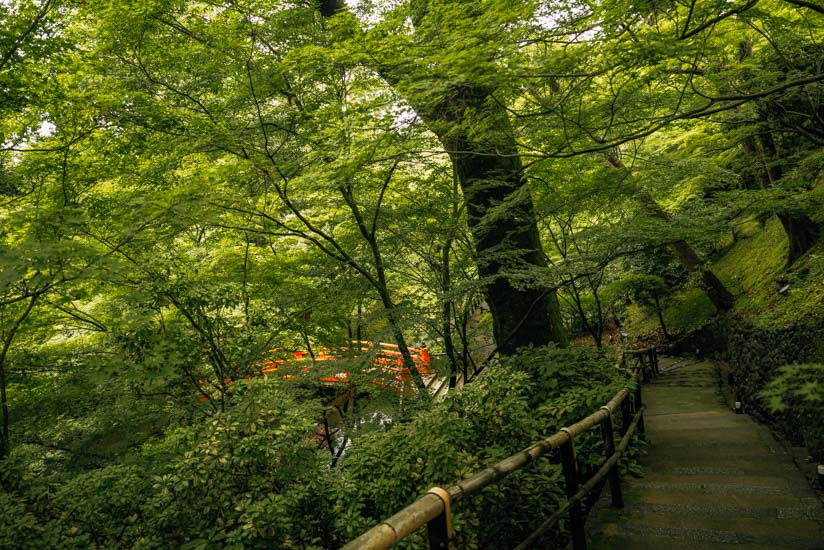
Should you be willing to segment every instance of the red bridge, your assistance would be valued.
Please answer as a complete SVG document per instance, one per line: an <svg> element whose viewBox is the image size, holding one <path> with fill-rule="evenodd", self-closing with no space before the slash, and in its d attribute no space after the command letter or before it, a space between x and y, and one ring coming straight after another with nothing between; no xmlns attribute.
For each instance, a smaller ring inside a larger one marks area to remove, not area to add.
<svg viewBox="0 0 824 550"><path fill-rule="evenodd" d="M337 351L323 350L313 356L307 351L289 351L290 359L266 358L256 364L260 371L243 376L248 380L251 376L272 375L278 371L281 366L287 363L310 361L314 363L325 361L335 361L338 354L353 352L371 354L372 370L382 370L391 375L391 380L372 382L397 391L412 379L409 369L403 366L403 358L398 345L380 342L352 341L350 347L339 348ZM431 375L429 350L425 347L419 348L409 347L409 352L420 375ZM321 383L346 383L351 372L347 371L320 378ZM283 349L272 349L266 353L270 355L282 353ZM285 380L294 378L294 374L287 374L281 377ZM201 379L199 383L202 388L210 383ZM310 371L312 364L302 367L302 371ZM230 386L234 380L227 379L224 386ZM200 402L209 398L204 394L199 397ZM231 394L235 389L230 387L227 391ZM216 388L221 387L216 384L209 384Z"/></svg>

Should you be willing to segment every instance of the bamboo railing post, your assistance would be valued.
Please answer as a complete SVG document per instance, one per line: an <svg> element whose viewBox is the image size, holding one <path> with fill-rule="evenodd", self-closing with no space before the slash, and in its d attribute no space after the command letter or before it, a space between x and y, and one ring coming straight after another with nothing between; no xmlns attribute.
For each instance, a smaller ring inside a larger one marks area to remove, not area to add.
<svg viewBox="0 0 824 550"><path fill-rule="evenodd" d="M563 428L559 431L566 433L569 437L568 441L561 445L560 449L560 453L567 497L571 499L575 496L579 488L579 482L577 465L575 453L573 433L568 428ZM580 501L574 501L569 508L570 524L574 550L586 550L586 541L584 527L584 520Z"/></svg>
<svg viewBox="0 0 824 550"><path fill-rule="evenodd" d="M639 375L639 382L644 383L648 383L648 374L645 362L644 354L636 352L632 354L634 361L635 368Z"/></svg>
<svg viewBox="0 0 824 550"><path fill-rule="evenodd" d="M454 547L452 543L451 510L450 494L447 491L439 487L431 488L429 493L434 494L442 500L444 505L443 511L427 523L427 527L429 546L430 550L450 550Z"/></svg>
<svg viewBox="0 0 824 550"><path fill-rule="evenodd" d="M651 381L654 376L648 350L641 353L642 362L644 373L644 382L646 383Z"/></svg>
<svg viewBox="0 0 824 550"><path fill-rule="evenodd" d="M628 394L624 399L621 404L621 416L622 420L621 433L622 437L626 434L632 421L631 400Z"/></svg>
<svg viewBox="0 0 824 550"><path fill-rule="evenodd" d="M642 384L638 383L635 390L634 408L635 412L640 411L643 405L642 396ZM637 431L639 436L643 436L645 432L644 419L643 413L639 419L637 427Z"/></svg>
<svg viewBox="0 0 824 550"><path fill-rule="evenodd" d="M614 428L613 427L612 413L608 407L605 406L600 408L606 411L608 415L606 419L601 423L601 427L604 445L604 450L605 460L609 460L615 452ZM617 463L610 469L609 477L609 481L613 506L621 508L624 506L621 488L620 474Z"/></svg>

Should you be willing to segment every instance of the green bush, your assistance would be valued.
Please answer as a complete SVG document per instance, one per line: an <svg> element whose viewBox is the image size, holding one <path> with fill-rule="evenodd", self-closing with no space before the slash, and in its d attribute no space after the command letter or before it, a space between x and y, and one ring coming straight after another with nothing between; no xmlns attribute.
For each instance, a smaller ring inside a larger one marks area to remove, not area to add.
<svg viewBox="0 0 824 550"><path fill-rule="evenodd" d="M316 443L311 437L317 428L318 403L298 402L278 383L254 379L243 382L243 395L227 412L215 415L196 428L197 438L195 445L153 478L153 495L145 504L143 512L154 539L162 542L161 546L191 548L237 547L254 548L327 548L331 541L324 539L325 527L334 519L329 515L328 474Z"/></svg>
<svg viewBox="0 0 824 550"><path fill-rule="evenodd" d="M13 548L19 550L40 550L44 548L55 549L85 549L93 546L91 538L87 532L57 520L44 520L33 513L17 495L0 491L0 548Z"/></svg>
<svg viewBox="0 0 824 550"><path fill-rule="evenodd" d="M824 364L785 365L778 369L778 375L769 382L759 394L769 410L788 431L799 431L803 442L818 460L824 459L824 407Z"/></svg>
<svg viewBox="0 0 824 550"><path fill-rule="evenodd" d="M339 426L352 442L334 467L328 450L317 445L321 404L277 379L240 380L226 411L208 416L193 425L179 425L138 444L132 454L100 456L101 463L78 463L37 446L20 446L0 467L0 482L7 492L0 494L0 545L27 548L122 547L145 548L291 548L314 549L338 547L415 500L433 486L447 486L505 458L599 408L625 381L609 356L594 350L529 349L486 370L476 381L438 402L406 408L408 417L402 417L396 406L380 408L379 397ZM454 507L454 524L458 545L463 548L510 547L522 540L537 521L556 510L564 495L558 458L548 456ZM575 439L584 473L601 460L600 436L594 433ZM400 544L404 548L417 548L423 545L424 530ZM384 410L383 423L370 416Z"/></svg>
<svg viewBox="0 0 824 550"><path fill-rule="evenodd" d="M622 373L613 368L613 360L604 352L587 349L573 350L550 348L525 349L515 356L504 358L461 392L448 395L445 400L417 413L409 423L395 423L387 431L373 432L358 440L352 453L342 464L337 479L339 499L335 509L340 511L337 528L343 542L356 536L382 519L396 512L433 486L447 486L522 449L590 413L606 402L626 381ZM541 460L458 505L454 511L454 524L458 546L464 548L508 547L516 545L529 534L529 526L555 511L564 499L560 467L555 457ZM599 433L581 436L576 443L584 469L602 459ZM403 548L418 548L424 545L422 532L402 543Z"/></svg>

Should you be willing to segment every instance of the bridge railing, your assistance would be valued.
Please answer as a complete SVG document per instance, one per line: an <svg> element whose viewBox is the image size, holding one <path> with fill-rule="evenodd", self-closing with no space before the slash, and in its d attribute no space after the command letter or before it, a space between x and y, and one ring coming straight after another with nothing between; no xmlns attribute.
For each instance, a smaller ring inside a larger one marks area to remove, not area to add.
<svg viewBox="0 0 824 550"><path fill-rule="evenodd" d="M644 434L644 407L642 399L642 381L658 374L658 357L653 348L623 352L618 365L632 371L628 384L614 395L608 402L590 415L492 466L486 468L446 489L435 487L411 504L344 546L341 550L387 550L426 524L430 549L454 549L451 522L451 508L461 500L476 494L555 449L560 451L567 501L538 527L517 549L529 548L557 523L565 514L569 516L574 550L584 550L586 546L582 501L604 478L608 478L613 506L622 507L623 503L619 472L616 466L631 442L634 433ZM598 426L602 429L605 459L599 470L585 483L579 478L574 438ZM616 413L621 413L621 440L616 447L613 418Z"/></svg>

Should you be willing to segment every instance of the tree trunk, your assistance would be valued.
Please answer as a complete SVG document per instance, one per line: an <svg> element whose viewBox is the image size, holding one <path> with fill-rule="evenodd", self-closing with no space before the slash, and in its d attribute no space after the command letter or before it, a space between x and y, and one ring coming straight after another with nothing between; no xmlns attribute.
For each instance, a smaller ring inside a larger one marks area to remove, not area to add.
<svg viewBox="0 0 824 550"><path fill-rule="evenodd" d="M813 247L819 241L821 234L821 226L813 221L807 216L803 214L798 214L778 213L778 217L783 227L788 238L789 243L787 261L787 267L791 265L802 255Z"/></svg>
<svg viewBox="0 0 824 550"><path fill-rule="evenodd" d="M810 219L804 212L777 212L777 215L788 238L788 244L787 266L791 265L802 255L817 243L821 234L821 226ZM781 163L777 160L778 154L776 145L770 134L761 134L758 139L756 148L744 148L746 153L753 156L754 160L760 157L761 173L759 178L762 188L775 186L783 175L783 169Z"/></svg>
<svg viewBox="0 0 824 550"><path fill-rule="evenodd" d="M448 299L447 296L451 289L450 253L451 243L451 238L448 238L444 245L442 252L442 289L444 296L442 307L442 329L444 341L444 348L450 363L450 368L449 389L455 388L457 384L457 363L452 336L451 312L453 308L452 300Z"/></svg>
<svg viewBox="0 0 824 550"><path fill-rule="evenodd" d="M308 353L310 357L311 362L314 367L316 360L315 355L313 350L311 344L307 331L303 328L301 328L300 331L301 336L306 347Z"/></svg>
<svg viewBox="0 0 824 550"><path fill-rule="evenodd" d="M681 265L688 273L699 272L700 274L705 292L718 311L725 312L731 310L735 300L732 294L711 270L705 267L703 262L687 241L680 240L670 245ZM657 217L669 221L671 217L651 198L647 194L646 198L655 206L648 208L648 211Z"/></svg>
<svg viewBox="0 0 824 550"><path fill-rule="evenodd" d="M450 364L450 369L449 388L452 389L457 386L458 370L453 340L452 341L451 314L451 303L447 301L443 303L442 317L444 340L444 348Z"/></svg>
<svg viewBox="0 0 824 550"><path fill-rule="evenodd" d="M359 343L363 340L362 329L362 306L360 301L358 301L357 308L356 336L357 343Z"/></svg>
<svg viewBox="0 0 824 550"><path fill-rule="evenodd" d="M493 331L499 353L510 355L523 346L541 346L553 342L563 346L567 344L555 288L524 287L513 285L509 269L543 269L547 266L540 239L530 191L523 173L523 167L506 113L500 105L490 101L490 90L470 88L459 91L461 96L447 99L430 113L422 115L439 137L452 158L467 206L467 220L475 245L475 260L493 320ZM480 135L471 135L467 128L490 128Z"/></svg>
<svg viewBox="0 0 824 550"><path fill-rule="evenodd" d="M600 284L597 286L593 284L591 279L588 275L587 279L589 282L596 308L597 318L597 330L596 345L599 349L603 347L604 319L602 304L598 294L598 288Z"/></svg>
<svg viewBox="0 0 824 550"><path fill-rule="evenodd" d="M390 297L386 291L380 292L382 301L391 330L402 359L403 368L407 369L416 388L420 390L422 395L428 395L425 384L419 371L412 358L411 353L408 348L402 329L396 314L396 309Z"/></svg>
<svg viewBox="0 0 824 550"><path fill-rule="evenodd" d="M670 333L669 335L664 319L663 313L659 298L658 293L653 290L653 298L655 303L655 307L658 319L664 336L667 341L671 341Z"/></svg>
<svg viewBox="0 0 824 550"><path fill-rule="evenodd" d="M601 333L599 327L590 323L582 304L580 295L573 278L570 282L570 287L572 290L572 299L580 317L583 328L592 336L597 348L602 348Z"/></svg>
<svg viewBox="0 0 824 550"><path fill-rule="evenodd" d="M703 262L689 243L684 240L680 240L669 244L683 268L689 273L700 272L705 292L718 311L727 312L733 308L735 299L732 294L711 270L705 267ZM646 190L638 189L638 200L650 215L667 222L671 221L671 217L654 199ZM611 165L617 168L626 168L621 160L614 154L608 154L607 158Z"/></svg>
<svg viewBox="0 0 824 550"><path fill-rule="evenodd" d="M0 420L0 460L5 459L11 451L10 436L10 413L8 405L7 392L6 360L8 356L8 352L15 337L20 327L27 318L33 309L42 292L32 294L28 304L20 316L15 321L5 336L0 353L0 413L2 417Z"/></svg>
<svg viewBox="0 0 824 550"><path fill-rule="evenodd" d="M473 371L473 377L477 372L477 367L474 362L470 353L468 334L469 316L470 316L468 303L462 310L460 317L460 323L458 323L458 316L457 311L453 312L456 322L456 330L458 331L462 346L461 355L461 362L463 371L464 383L469 382L469 373L468 371L470 363L472 363Z"/></svg>
<svg viewBox="0 0 824 550"><path fill-rule="evenodd" d="M477 268L492 315L494 336L499 354L510 355L523 346L541 346L553 342L563 346L568 344L562 321L555 288L524 288L513 283L509 269L547 268L529 189L506 110L492 99L493 88L459 83L434 106L425 106L416 101L414 92L404 93L403 75L394 74L384 66L372 67L408 101L426 124L440 139L452 159L467 206L468 224L474 240ZM321 14L327 16L346 8L343 0L321 0ZM417 23L426 11L425 1L414 6L414 18Z"/></svg>
<svg viewBox="0 0 824 550"><path fill-rule="evenodd" d="M377 216L370 230L367 225L362 212L355 200L350 183L339 186L342 196L349 207L356 221L359 231L369 247L374 264L375 276L369 281L378 292L387 315L387 319L402 357L403 368L408 370L415 385L424 396L428 396L424 382L407 346L394 303L390 295L385 268L380 247L376 239L377 221ZM387 177L385 184L387 186L397 164L395 164Z"/></svg>

